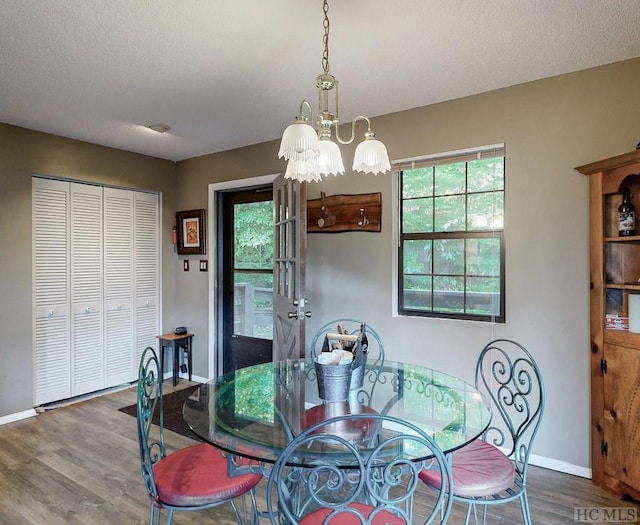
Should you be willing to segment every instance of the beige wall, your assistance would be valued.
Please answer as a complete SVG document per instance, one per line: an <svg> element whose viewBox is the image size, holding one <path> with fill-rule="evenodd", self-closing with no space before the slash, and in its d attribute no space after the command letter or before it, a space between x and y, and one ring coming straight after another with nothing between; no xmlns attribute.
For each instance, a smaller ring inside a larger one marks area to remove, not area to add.
<svg viewBox="0 0 640 525"><path fill-rule="evenodd" d="M166 313L166 307L173 304L175 273L170 265L175 258L170 241L171 227L175 209L176 181L176 165L171 162L36 132L0 123L0 391L0 417L28 410L33 406L32 294L32 226L31 207L33 174L46 175L120 186L158 191L162 193L163 214L162 239L163 275L162 290L165 308L164 319L172 317Z"/></svg>
<svg viewBox="0 0 640 525"><path fill-rule="evenodd" d="M366 176L351 174L309 186L309 198L317 198L321 189L329 194L376 192L383 193L382 233L310 234L307 258L307 287L313 315L307 326L309 336L323 321L340 316L362 316L381 333L389 358L423 364L472 379L473 362L481 347L493 337L515 338L530 349L543 369L548 395L547 410L534 452L541 464L584 474L589 465L588 205L587 178L573 170L575 166L629 151L640 141L640 58L599 68L548 79L373 119L374 129L387 146L392 160L502 142L507 150L505 237L506 241L507 323L495 327L487 323L394 317L392 305L394 244L393 239L393 175ZM177 209L208 208L208 184L276 173L285 167L276 157L277 141L191 159L177 164L178 184L174 185L174 166L170 163L0 125L0 228L3 245L0 258L1 327L0 415L31 407L31 248L30 175L35 172L162 190L164 195L163 270L164 328L183 323L196 332L194 373L203 377L207 374L208 300L212 273L182 272L181 258L173 254L169 241L170 215ZM351 158L353 148L344 148L345 161Z"/></svg>
<svg viewBox="0 0 640 525"><path fill-rule="evenodd" d="M507 322L503 325L463 321L394 317L392 304L394 243L393 238L393 176L348 175L309 186L309 198L318 198L321 189L329 194L383 192L382 233L310 234L307 261L307 289L313 316L308 322L307 341L319 325L335 317L355 316L364 318L381 333L389 358L432 366L472 380L474 360L482 346L494 337L514 338L530 348L543 370L548 395L547 410L534 452L540 464L585 475L589 466L588 275L588 179L574 170L575 166L632 150L640 139L640 59L530 83L373 119L374 131L386 143L392 160L504 142L507 153L505 236L507 256L506 264ZM285 167L276 157L278 142L272 142L178 163L181 185L189 191L179 193L179 208L206 207L208 183L276 173ZM188 309L189 322L202 335L207 326L207 275L178 272L177 303ZM346 165L352 157L353 148L342 148Z"/></svg>

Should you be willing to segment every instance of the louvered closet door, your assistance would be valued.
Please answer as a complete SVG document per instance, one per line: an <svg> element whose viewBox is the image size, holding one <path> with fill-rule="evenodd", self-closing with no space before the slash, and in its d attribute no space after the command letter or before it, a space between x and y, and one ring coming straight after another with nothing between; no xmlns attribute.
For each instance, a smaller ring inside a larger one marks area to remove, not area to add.
<svg viewBox="0 0 640 525"><path fill-rule="evenodd" d="M133 237L134 233L133 200L133 191L105 188L104 193L105 234L104 238L105 264L105 313L106 377L107 387L131 381L137 377L131 373L135 368L134 331L134 280Z"/></svg>
<svg viewBox="0 0 640 525"><path fill-rule="evenodd" d="M134 192L134 263L135 285L135 311L136 363L138 363L145 348L150 346L159 351L157 337L160 333L160 270L161 265L159 232L160 217L159 198L157 194ZM137 368L134 373L137 377Z"/></svg>
<svg viewBox="0 0 640 525"><path fill-rule="evenodd" d="M70 309L68 225L69 215L69 184L65 182L33 178L32 205L33 223L33 325L34 343L34 406L66 398L71 395L70 369L70 328L69 313Z"/></svg>
<svg viewBox="0 0 640 525"><path fill-rule="evenodd" d="M103 240L102 227L103 221L102 188L95 186L71 183L71 219L70 223L71 255L71 302L72 306L71 329L71 365L72 397L105 388L105 365L103 333L104 329L103 316Z"/></svg>

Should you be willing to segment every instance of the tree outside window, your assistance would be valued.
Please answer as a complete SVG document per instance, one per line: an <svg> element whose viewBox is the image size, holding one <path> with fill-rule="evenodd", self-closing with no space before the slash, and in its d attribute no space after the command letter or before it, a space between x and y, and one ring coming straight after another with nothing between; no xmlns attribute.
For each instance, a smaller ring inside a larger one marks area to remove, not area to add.
<svg viewBox="0 0 640 525"><path fill-rule="evenodd" d="M504 147L484 149L453 156L440 156L436 159L428 159L400 169L400 223L398 304L399 314L504 322L504 239L503 235L505 160Z"/></svg>

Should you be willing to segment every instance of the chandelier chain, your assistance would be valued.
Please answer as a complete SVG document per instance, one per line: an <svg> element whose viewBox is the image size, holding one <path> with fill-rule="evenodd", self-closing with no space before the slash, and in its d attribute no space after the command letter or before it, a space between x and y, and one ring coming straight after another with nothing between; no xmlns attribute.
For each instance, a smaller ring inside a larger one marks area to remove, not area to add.
<svg viewBox="0 0 640 525"><path fill-rule="evenodd" d="M323 4L324 20L323 19L324 34L323 38L324 48L322 59L323 70L326 75L329 71L329 33L330 25L328 15L329 6L328 5L328 0L323 0Z"/></svg>

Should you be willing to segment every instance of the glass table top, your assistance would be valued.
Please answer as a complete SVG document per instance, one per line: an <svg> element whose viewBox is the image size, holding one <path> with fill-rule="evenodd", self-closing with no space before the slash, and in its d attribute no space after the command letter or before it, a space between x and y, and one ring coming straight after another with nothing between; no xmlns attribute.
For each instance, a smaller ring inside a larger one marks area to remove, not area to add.
<svg viewBox="0 0 640 525"><path fill-rule="evenodd" d="M201 385L185 402L182 415L190 428L203 439L228 452L269 463L274 462L287 444L296 435L313 424L335 416L358 413L381 413L412 423L434 437L438 445L447 453L477 438L488 426L492 416L481 394L471 385L458 378L432 369L404 363L386 361L384 366L368 366L365 370L362 388L351 390L347 401L325 402L319 397L315 367L311 361L303 359L257 365L238 370ZM350 428L339 429L345 437L349 437Z"/></svg>

